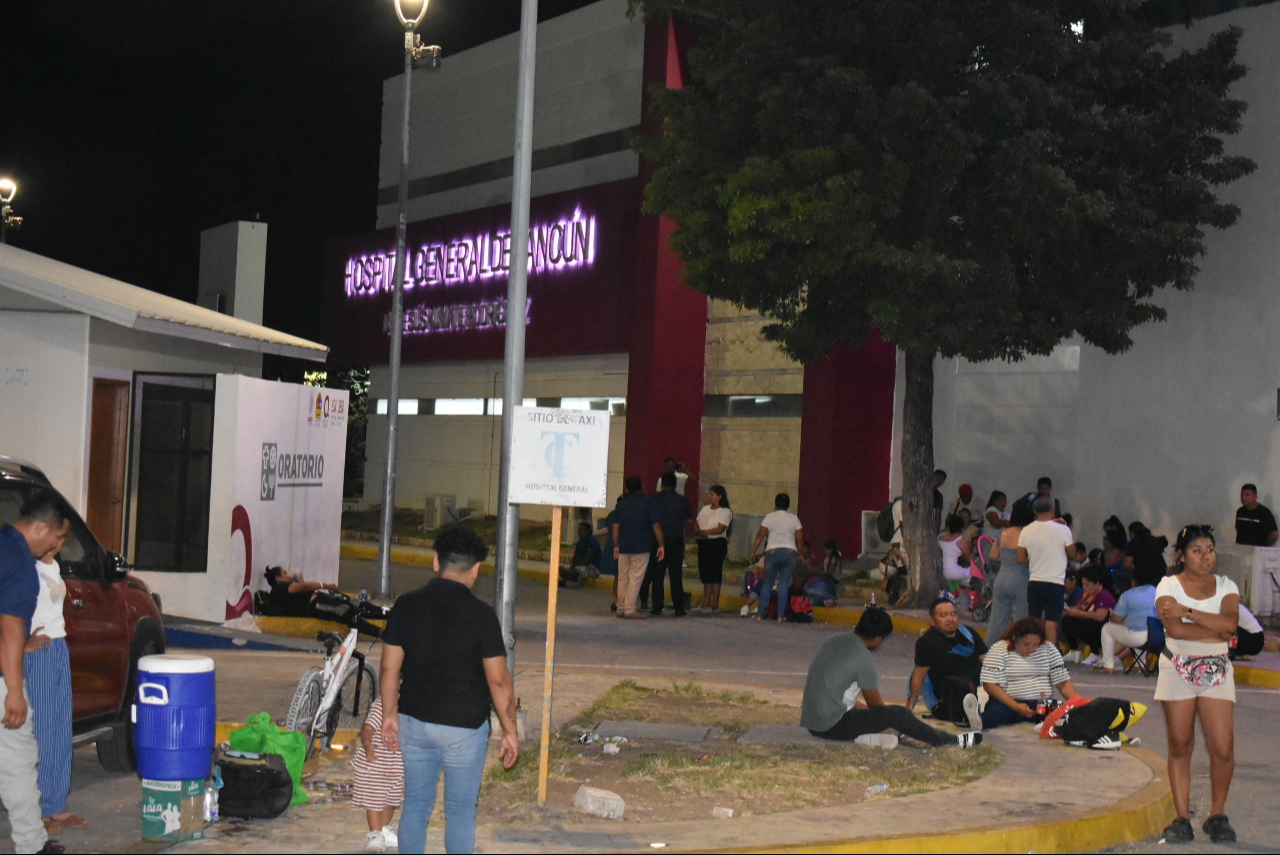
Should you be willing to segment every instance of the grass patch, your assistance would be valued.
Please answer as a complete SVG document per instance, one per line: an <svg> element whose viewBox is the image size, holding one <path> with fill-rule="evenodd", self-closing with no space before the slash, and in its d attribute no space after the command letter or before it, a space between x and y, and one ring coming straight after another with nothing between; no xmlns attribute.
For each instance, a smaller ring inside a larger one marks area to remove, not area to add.
<svg viewBox="0 0 1280 855"><path fill-rule="evenodd" d="M795 724L799 709L765 700L749 692L710 690L694 682L673 683L660 689L625 680L612 686L574 720L576 725L553 737L550 748L548 804L570 806L577 788L584 784L618 792L627 804L627 820L644 821L704 818L715 805L733 806L740 814L769 813L861 801L868 786L887 783L891 797L957 786L989 774L1001 761L1000 753L986 745L971 751L942 748L903 747L889 752L840 743L825 745L739 745L731 738L757 724ZM582 746L577 736L605 719L719 726L727 730L726 738L695 744L632 740L622 744L619 754L604 754L604 742ZM516 769L506 773L496 761L487 773L481 809L497 821L526 821L537 794L538 752L531 744ZM570 811L569 820L588 819Z"/></svg>

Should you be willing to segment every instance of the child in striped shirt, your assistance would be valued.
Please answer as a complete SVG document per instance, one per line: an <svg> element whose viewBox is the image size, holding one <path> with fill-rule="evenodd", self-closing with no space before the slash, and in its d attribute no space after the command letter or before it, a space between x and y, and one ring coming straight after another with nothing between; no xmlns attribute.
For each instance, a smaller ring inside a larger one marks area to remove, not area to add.
<svg viewBox="0 0 1280 855"><path fill-rule="evenodd" d="M353 804L365 808L369 831L366 838L365 852L383 852L390 847L398 847L398 836L392 818L402 802L404 775L401 751L388 749L381 741L382 705L379 697L373 703L360 733L360 739L352 760L355 776Z"/></svg>

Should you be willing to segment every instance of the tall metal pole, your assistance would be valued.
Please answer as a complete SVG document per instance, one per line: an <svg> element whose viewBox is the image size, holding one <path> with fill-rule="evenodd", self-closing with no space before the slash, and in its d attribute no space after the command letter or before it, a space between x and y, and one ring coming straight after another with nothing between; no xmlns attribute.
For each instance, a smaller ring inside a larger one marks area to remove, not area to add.
<svg viewBox="0 0 1280 855"><path fill-rule="evenodd" d="M522 7L514 149L513 194L511 212L512 247L506 311L502 440L500 464L497 572L495 576L495 601L506 646L508 669L515 675L515 598L518 563L519 505L510 504L511 440L515 407L522 405L524 393L525 337L528 259L528 242L537 22L537 0L523 0Z"/></svg>
<svg viewBox="0 0 1280 855"><path fill-rule="evenodd" d="M379 579L377 597L383 601L391 597L391 574L390 559L395 507L395 485L398 438L398 403L399 399L403 322L403 285L407 267L406 240L410 138L411 75L414 35L412 30L406 29L404 45L404 71L402 125L402 145L398 197L398 213L392 311L390 317L390 383L387 412L387 454L379 547Z"/></svg>

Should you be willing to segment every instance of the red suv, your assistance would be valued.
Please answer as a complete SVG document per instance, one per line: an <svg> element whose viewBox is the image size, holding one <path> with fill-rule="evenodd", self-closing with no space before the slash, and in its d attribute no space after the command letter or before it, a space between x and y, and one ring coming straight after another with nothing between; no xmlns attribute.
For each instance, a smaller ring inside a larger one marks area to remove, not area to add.
<svg viewBox="0 0 1280 855"><path fill-rule="evenodd" d="M64 607L72 678L74 743L95 742L99 760L107 771L133 771L135 764L130 711L139 657L165 652L165 638L159 606L145 583L130 575L121 557L105 550L78 514L71 508L71 526L58 560L67 589ZM0 527L15 520L27 496L36 488L54 490L42 472L31 464L0 456Z"/></svg>

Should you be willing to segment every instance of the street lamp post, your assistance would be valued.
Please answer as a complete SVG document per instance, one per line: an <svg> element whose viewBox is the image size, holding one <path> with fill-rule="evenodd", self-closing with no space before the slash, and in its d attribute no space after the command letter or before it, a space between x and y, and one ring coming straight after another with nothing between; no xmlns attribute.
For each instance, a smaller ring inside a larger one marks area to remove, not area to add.
<svg viewBox="0 0 1280 855"><path fill-rule="evenodd" d="M17 192L18 187L16 182L8 177L2 177L0 181L0 244L7 244L7 233L10 228L17 228L21 226L23 218L13 213L11 203Z"/></svg>
<svg viewBox="0 0 1280 855"><path fill-rule="evenodd" d="M437 46L424 46L415 31L425 15L430 0L395 0L396 13L404 29L404 58L401 155L398 195L398 212L392 310L390 314L390 385L387 410L387 457L384 484L379 551L379 577L378 598L385 600L391 597L390 553L394 519L395 485L398 437L398 412L403 324L403 285L407 270L406 239L410 137L411 74L414 63L425 55L430 55L430 67L438 67L441 48Z"/></svg>

